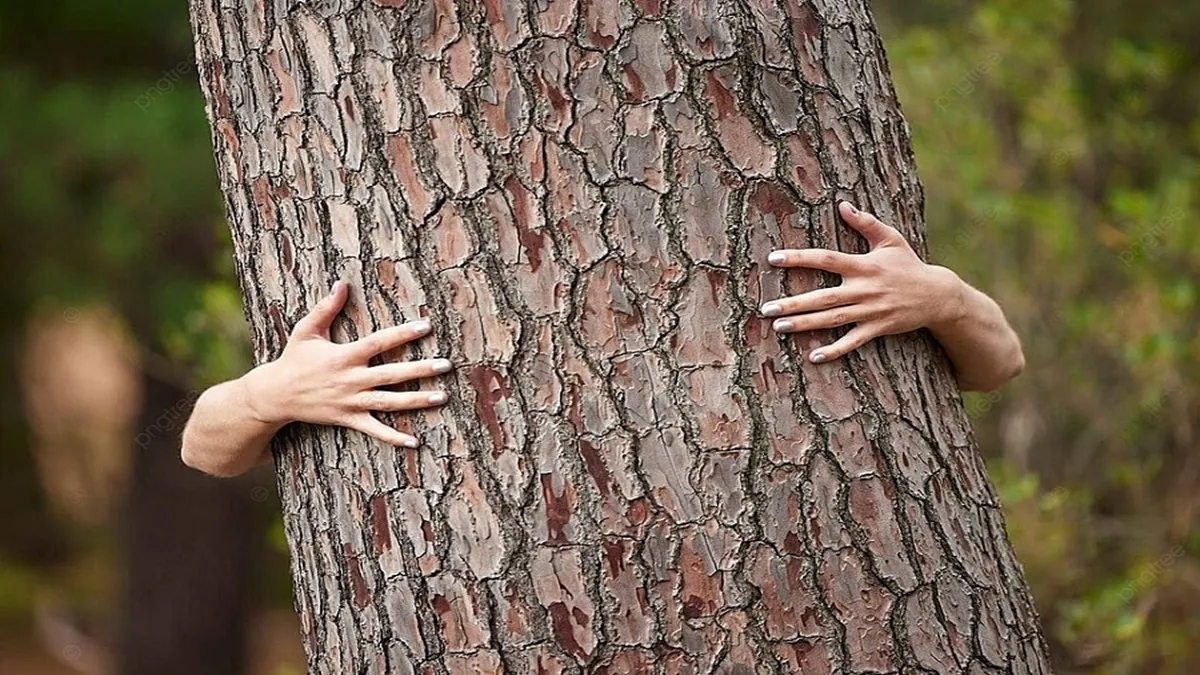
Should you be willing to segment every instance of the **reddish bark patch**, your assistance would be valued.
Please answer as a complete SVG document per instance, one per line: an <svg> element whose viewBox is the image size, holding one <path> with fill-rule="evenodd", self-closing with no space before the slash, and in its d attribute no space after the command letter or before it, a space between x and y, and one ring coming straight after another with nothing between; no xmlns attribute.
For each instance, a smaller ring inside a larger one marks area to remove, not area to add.
<svg viewBox="0 0 1200 675"><path fill-rule="evenodd" d="M602 543L603 553L608 569L607 576L611 579L618 577L624 570L626 566L626 557L625 559L626 547L620 540L610 540Z"/></svg>
<svg viewBox="0 0 1200 675"><path fill-rule="evenodd" d="M477 412L487 427L493 442L494 453L498 455L505 445L506 440L496 409L497 403L502 399L509 397L511 393L506 383L499 373L492 369L485 366L479 365L470 369L469 378L477 394L475 406Z"/></svg>
<svg viewBox="0 0 1200 675"><path fill-rule="evenodd" d="M645 100L646 89L643 80L631 63L623 65L623 71L626 76L631 95L634 100L639 102Z"/></svg>
<svg viewBox="0 0 1200 675"><path fill-rule="evenodd" d="M706 75L705 93L713 103L713 108L719 121L736 114L737 106L734 96L717 75L715 71L708 71Z"/></svg>
<svg viewBox="0 0 1200 675"><path fill-rule="evenodd" d="M370 502L370 509L372 529L372 540L375 554L380 555L392 548L393 544L391 537L387 500L384 495L375 495Z"/></svg>
<svg viewBox="0 0 1200 675"><path fill-rule="evenodd" d="M636 5L649 17L657 17L662 11L662 4L661 0L636 0Z"/></svg>
<svg viewBox="0 0 1200 675"><path fill-rule="evenodd" d="M216 103L215 107L218 118L228 118L232 112L230 99L224 87L224 76L225 66L222 61L218 61L213 64L211 72L210 83L211 99Z"/></svg>
<svg viewBox="0 0 1200 675"><path fill-rule="evenodd" d="M586 659L587 653L577 640L574 633L575 622L571 611L563 602L557 602L550 605L548 609L555 635L560 645L568 652L580 659ZM576 610L574 619L578 619L581 612ZM586 614L582 617L586 623Z"/></svg>
<svg viewBox="0 0 1200 675"><path fill-rule="evenodd" d="M574 505L574 495L570 484L564 484L562 494L555 493L553 485L554 479L551 474L542 474L541 481L546 508L547 528L550 541L557 543L566 543L565 529L570 520Z"/></svg>
<svg viewBox="0 0 1200 675"><path fill-rule="evenodd" d="M349 544L343 544L343 554L347 562L347 571L351 581L353 602L356 609L362 609L369 605L371 600L371 595L362 572L361 566L358 558Z"/></svg>
<svg viewBox="0 0 1200 675"><path fill-rule="evenodd" d="M820 39L821 24L809 3L805 2L788 2L789 13L791 17L792 27L798 49L804 50L805 42L811 40L816 40Z"/></svg>
<svg viewBox="0 0 1200 675"><path fill-rule="evenodd" d="M493 26L504 23L503 9L502 4L503 0L485 0L485 13L488 24Z"/></svg>
<svg viewBox="0 0 1200 675"><path fill-rule="evenodd" d="M286 270L291 270L295 264L294 249L290 235L285 232L281 232L279 238L279 245L282 267Z"/></svg>
<svg viewBox="0 0 1200 675"><path fill-rule="evenodd" d="M645 524L648 520L650 516L650 506L648 500L644 498L639 498L630 503L628 514L630 522L637 526Z"/></svg>
<svg viewBox="0 0 1200 675"><path fill-rule="evenodd" d="M243 169L241 163L241 156L240 147L241 141L233 122L228 119L222 118L215 122L214 126L217 132L225 141L229 150L229 155L232 160L232 165L236 175L240 181L243 177Z"/></svg>
<svg viewBox="0 0 1200 675"><path fill-rule="evenodd" d="M596 672L600 675L627 675L647 673L651 672L651 668L641 653L633 650L625 650L617 654L610 663L603 666Z"/></svg>
<svg viewBox="0 0 1200 675"><path fill-rule="evenodd" d="M278 92L280 97L279 112L285 114L300 111L299 99L295 82L283 64L281 51L273 48L267 51L267 60L278 85Z"/></svg>
<svg viewBox="0 0 1200 675"><path fill-rule="evenodd" d="M438 594L431 598L431 604L436 613L447 623L451 623L452 615L453 614L451 605L448 599L443 595Z"/></svg>
<svg viewBox="0 0 1200 675"><path fill-rule="evenodd" d="M797 535L794 531L790 531L785 535L784 542L784 548L787 553L794 556L804 556L804 551L802 543ZM814 528L819 530L819 527L814 524Z"/></svg>
<svg viewBox="0 0 1200 675"><path fill-rule="evenodd" d="M529 212L528 193L515 176L510 176L505 186L513 198L514 217L519 239L521 244L528 256L530 272L537 272L542 263L546 237L544 233L535 231L528 226L532 219Z"/></svg>
<svg viewBox="0 0 1200 675"><path fill-rule="evenodd" d="M418 461L418 456L417 451L405 451L404 464L404 472L411 485L415 487L421 487L423 483L420 473Z"/></svg>
<svg viewBox="0 0 1200 675"><path fill-rule="evenodd" d="M414 154L410 143L404 135L393 135L388 138L387 145L387 151L396 181L402 187L402 191L408 203L412 217L419 221L424 219L428 214L432 203L432 199L422 183L416 167Z"/></svg>
<svg viewBox="0 0 1200 675"><path fill-rule="evenodd" d="M686 620L715 615L723 601L719 577L710 575L705 557L699 552L698 547L705 547L706 543L701 540L702 535L693 532L686 535L680 553L680 570L683 576L682 595L683 599L682 614Z"/></svg>
<svg viewBox="0 0 1200 675"><path fill-rule="evenodd" d="M596 447L586 440L580 439L579 444L579 449L587 470L592 477L602 497L606 498L611 495L611 475L606 466Z"/></svg>
<svg viewBox="0 0 1200 675"><path fill-rule="evenodd" d="M268 321L275 336L275 343L281 349L286 343L290 332L288 328L287 322L283 316L282 309L279 303L273 303L268 306L267 312L268 316Z"/></svg>
<svg viewBox="0 0 1200 675"><path fill-rule="evenodd" d="M774 216L778 225L782 228L784 224L789 222L798 212L798 207L788 194L775 184L767 183L761 183L754 191L750 198L750 202L759 212Z"/></svg>
<svg viewBox="0 0 1200 675"><path fill-rule="evenodd" d="M277 212L271 195L270 178L264 174L255 178L252 183L252 196L260 216L263 229L276 230L278 223Z"/></svg>
<svg viewBox="0 0 1200 675"><path fill-rule="evenodd" d="M547 97L552 107L559 117L564 117L569 110L570 106L570 100L556 87L551 85L539 71L536 75L540 88Z"/></svg>

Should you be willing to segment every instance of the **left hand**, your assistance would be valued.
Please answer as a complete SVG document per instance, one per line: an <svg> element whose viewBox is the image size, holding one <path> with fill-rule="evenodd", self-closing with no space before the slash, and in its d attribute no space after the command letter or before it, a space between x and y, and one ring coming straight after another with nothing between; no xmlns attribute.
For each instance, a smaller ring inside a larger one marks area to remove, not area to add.
<svg viewBox="0 0 1200 675"><path fill-rule="evenodd" d="M962 312L963 282L948 268L923 263L899 231L844 201L838 206L842 218L868 241L870 251L865 254L850 254L824 249L786 249L772 252L767 260L774 266L812 268L842 275L842 285L816 290L766 303L761 309L763 316L774 318L774 329L782 334L827 329L856 324L849 332L831 345L814 350L808 357L814 364L834 360L880 336L902 333L956 320Z"/></svg>

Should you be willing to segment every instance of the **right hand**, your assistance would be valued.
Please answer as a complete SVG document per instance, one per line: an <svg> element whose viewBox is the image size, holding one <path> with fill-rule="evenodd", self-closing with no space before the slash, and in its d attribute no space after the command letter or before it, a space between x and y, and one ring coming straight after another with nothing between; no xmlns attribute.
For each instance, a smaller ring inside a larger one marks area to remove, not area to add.
<svg viewBox="0 0 1200 675"><path fill-rule="evenodd" d="M428 335L433 329L428 321L421 320L383 329L348 344L332 343L329 333L332 322L344 306L349 293L349 284L339 281L328 296L296 324L280 357L254 369L243 377L251 410L260 421L281 426L294 421L341 426L359 431L389 444L411 448L419 447L418 439L388 426L373 416L372 411L409 411L441 405L448 399L445 391L398 392L379 388L448 373L453 367L447 358L369 365L370 358Z"/></svg>

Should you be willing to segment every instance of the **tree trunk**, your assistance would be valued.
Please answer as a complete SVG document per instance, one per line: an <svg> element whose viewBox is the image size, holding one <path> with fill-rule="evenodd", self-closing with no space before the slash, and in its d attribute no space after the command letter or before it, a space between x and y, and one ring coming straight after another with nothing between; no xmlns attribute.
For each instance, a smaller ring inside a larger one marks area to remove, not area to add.
<svg viewBox="0 0 1200 675"><path fill-rule="evenodd" d="M148 373L143 374L144 392L123 529L126 563L114 674L118 675L213 675L237 675L245 672L250 592L255 574L255 553L264 529L256 521L249 479L220 482L186 468L179 459L179 435L194 393Z"/></svg>
<svg viewBox="0 0 1200 675"><path fill-rule="evenodd" d="M340 277L359 287L334 337L345 339L419 316L432 318L437 336L421 353L449 355L461 367L446 382L453 402L442 410L387 419L424 439L419 451L390 448L340 428L290 428L275 446L297 597L311 673L599 673L1050 672L1037 618L946 360L925 333L888 338L832 364L814 365L799 357L831 334L778 338L756 312L762 301L837 281L814 273L782 273L763 264L767 252L780 246L862 250L862 241L836 221L835 200L848 198L897 225L923 252L922 195L880 40L863 1L733 0L339 1L192 0L197 52L258 360L277 357L291 325Z"/></svg>

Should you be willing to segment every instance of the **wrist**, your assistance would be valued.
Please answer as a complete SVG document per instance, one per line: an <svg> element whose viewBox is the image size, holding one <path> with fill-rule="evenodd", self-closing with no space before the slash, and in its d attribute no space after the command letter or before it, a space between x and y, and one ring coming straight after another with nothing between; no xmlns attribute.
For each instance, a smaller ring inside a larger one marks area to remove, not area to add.
<svg viewBox="0 0 1200 675"><path fill-rule="evenodd" d="M967 296L968 285L952 270L943 266L933 265L928 265L928 271L932 279L933 297L936 298L933 312L927 327L936 332L952 327L966 318Z"/></svg>
<svg viewBox="0 0 1200 675"><path fill-rule="evenodd" d="M277 362L268 362L249 371L239 379L247 409L253 419L262 424L279 428L293 421L287 411L278 370Z"/></svg>

